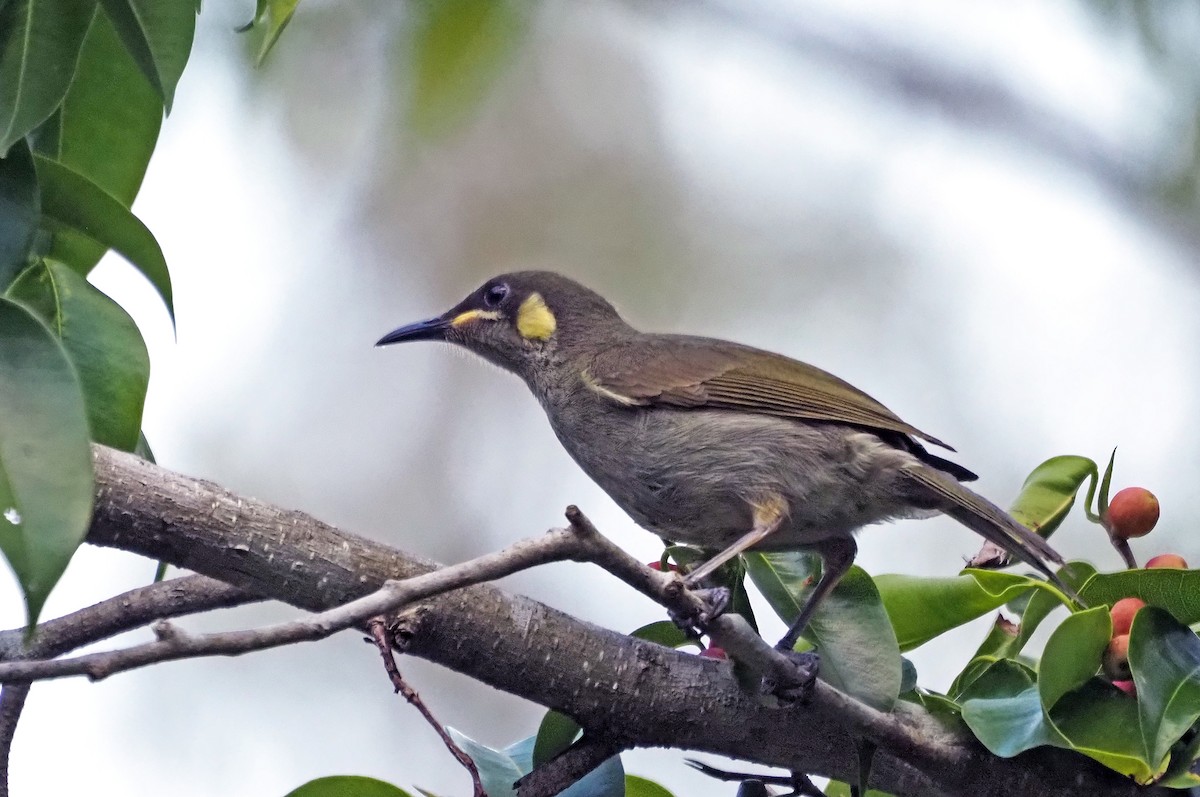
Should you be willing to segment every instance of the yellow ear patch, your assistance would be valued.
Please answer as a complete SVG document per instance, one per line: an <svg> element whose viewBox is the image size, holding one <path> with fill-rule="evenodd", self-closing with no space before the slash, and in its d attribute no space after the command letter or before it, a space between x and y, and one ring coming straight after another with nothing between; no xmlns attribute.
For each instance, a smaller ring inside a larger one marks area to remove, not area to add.
<svg viewBox="0 0 1200 797"><path fill-rule="evenodd" d="M474 309L458 314L451 321L451 326L456 327L477 320L498 320L502 317L500 313L496 311L485 311Z"/></svg>
<svg viewBox="0 0 1200 797"><path fill-rule="evenodd" d="M535 292L529 295L522 303L519 308L516 323L519 334L525 339L546 340L552 336L556 329L556 318L547 306L541 295Z"/></svg>

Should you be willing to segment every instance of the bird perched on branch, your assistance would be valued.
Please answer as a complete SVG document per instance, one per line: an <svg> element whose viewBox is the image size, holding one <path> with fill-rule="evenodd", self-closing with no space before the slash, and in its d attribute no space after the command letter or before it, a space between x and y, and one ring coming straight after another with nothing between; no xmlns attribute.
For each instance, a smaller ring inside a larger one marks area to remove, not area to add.
<svg viewBox="0 0 1200 797"><path fill-rule="evenodd" d="M717 339L641 332L628 325L604 297L556 273L531 271L496 276L443 315L395 329L377 342L379 346L406 341L435 340L457 344L520 376L540 401L560 442L575 460L636 522L667 540L685 542L717 553L687 578L696 585L721 565L744 551L811 550L823 559L822 577L778 648L791 651L820 602L850 567L857 551L853 533L866 524L944 512L1062 585L1047 563L1062 563L1061 557L1043 540L999 508L959 483L977 478L972 472L928 451L923 444L950 447L899 418L881 403L827 372L781 355Z"/></svg>

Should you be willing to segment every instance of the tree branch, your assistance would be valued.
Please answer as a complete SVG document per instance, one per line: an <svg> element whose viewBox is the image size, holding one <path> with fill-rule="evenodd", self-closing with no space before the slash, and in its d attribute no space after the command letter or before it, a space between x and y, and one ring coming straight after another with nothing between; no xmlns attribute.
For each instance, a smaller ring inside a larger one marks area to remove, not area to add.
<svg viewBox="0 0 1200 797"><path fill-rule="evenodd" d="M54 657L81 646L139 627L156 620L220 608L226 608L263 599L236 587L202 576L187 576L136 589L65 616L42 623L36 630L32 642L26 644L24 628L0 632L0 661ZM30 683L11 680L0 691L0 797L7 797L9 764L12 741L30 690Z"/></svg>
<svg viewBox="0 0 1200 797"><path fill-rule="evenodd" d="M405 613L406 650L493 686L566 713L591 732L617 746L668 746L736 757L766 765L847 780L856 772L855 741L860 734L882 739L871 785L897 794L1052 795L1079 797L1138 794L1134 784L1080 755L1057 749L1040 749L1010 760L993 757L962 728L942 726L919 707L902 702L886 719L892 735L865 727L855 705L838 700L835 690L819 690L811 704L778 708L739 688L727 664L668 649L579 621L534 601L485 585L441 595ZM95 456L98 489L90 542L158 558L315 612L338 606L377 590L386 580L407 578L430 571L432 564L329 526L306 515L238 496L212 484L184 477L125 454L97 446Z"/></svg>
<svg viewBox="0 0 1200 797"><path fill-rule="evenodd" d="M387 580L377 591L347 603L310 616L261 628L193 635L161 620L155 626L156 641L123 649L93 653L69 659L29 660L0 663L0 683L42 680L83 675L95 682L114 674L165 661L213 656L236 656L280 646L324 639L338 632L357 626L365 627L371 617L392 612L408 604L455 589L496 579L530 567L579 555L580 549L573 532L556 531L539 538L523 540L500 552L398 581Z"/></svg>

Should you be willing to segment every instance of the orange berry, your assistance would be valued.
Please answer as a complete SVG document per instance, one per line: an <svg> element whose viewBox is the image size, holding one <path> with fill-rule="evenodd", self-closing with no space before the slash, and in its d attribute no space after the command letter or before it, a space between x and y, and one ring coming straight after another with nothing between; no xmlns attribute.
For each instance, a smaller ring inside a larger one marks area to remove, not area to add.
<svg viewBox="0 0 1200 797"><path fill-rule="evenodd" d="M1113 630L1111 636L1115 637L1128 634L1135 614L1147 604L1137 597L1126 597L1114 603L1110 611Z"/></svg>
<svg viewBox="0 0 1200 797"><path fill-rule="evenodd" d="M1157 498L1148 490L1138 487L1124 488L1113 496L1109 504L1107 516L1108 528L1113 537L1125 540L1143 536L1153 529L1159 519L1160 507Z"/></svg>
<svg viewBox="0 0 1200 797"><path fill-rule="evenodd" d="M1131 673L1128 658L1129 637L1127 633L1112 638L1103 655L1102 665L1105 673L1111 680L1131 680Z"/></svg>
<svg viewBox="0 0 1200 797"><path fill-rule="evenodd" d="M716 646L709 646L698 654L702 657L720 660L726 660L728 657L724 649Z"/></svg>
<svg viewBox="0 0 1200 797"><path fill-rule="evenodd" d="M1181 555L1170 553L1158 555L1147 561L1145 565L1145 569L1188 569L1188 565Z"/></svg>

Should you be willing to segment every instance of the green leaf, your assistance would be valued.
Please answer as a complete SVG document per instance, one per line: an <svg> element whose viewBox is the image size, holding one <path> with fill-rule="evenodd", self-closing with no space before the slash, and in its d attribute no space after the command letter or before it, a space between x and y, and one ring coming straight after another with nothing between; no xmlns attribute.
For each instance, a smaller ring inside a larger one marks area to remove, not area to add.
<svg viewBox="0 0 1200 797"><path fill-rule="evenodd" d="M241 31L251 31L257 41L256 52L256 64L261 65L275 44L284 29L290 21L300 0L257 0L255 16L249 25L245 26Z"/></svg>
<svg viewBox="0 0 1200 797"><path fill-rule="evenodd" d="M516 792L512 785L525 773L509 754L493 749L474 740L453 728L446 729L457 745L472 759L478 768L481 780L488 797L516 797Z"/></svg>
<svg viewBox="0 0 1200 797"><path fill-rule="evenodd" d="M171 109L176 85L187 62L191 50L197 14L191 4L185 2L156 0L99 0L129 53L162 100L168 114Z"/></svg>
<svg viewBox="0 0 1200 797"><path fill-rule="evenodd" d="M36 173L30 152L23 140L10 149L8 156L0 160L0 289L7 287L20 271L27 266L35 237L40 210L40 201Z"/></svg>
<svg viewBox="0 0 1200 797"><path fill-rule="evenodd" d="M633 775L626 775L624 797L675 797L672 793L656 782Z"/></svg>
<svg viewBox="0 0 1200 797"><path fill-rule="evenodd" d="M1056 591L1046 590L1039 590L1034 592L1022 614L1018 636L1014 643L1004 651L1002 655L1015 656L1019 654L1044 619L1053 611L1063 605L1060 595ZM1085 562L1069 562L1058 570L1059 577L1078 592L1082 592L1082 588L1096 573L1095 568Z"/></svg>
<svg viewBox="0 0 1200 797"><path fill-rule="evenodd" d="M412 797L409 793L391 784L373 778L361 776L330 776L316 779L308 782L288 793L285 797Z"/></svg>
<svg viewBox="0 0 1200 797"><path fill-rule="evenodd" d="M528 737L513 744L501 751L495 750L472 740L454 729L447 728L448 732L472 759L480 771L481 780L489 797L505 797L516 796L512 785L518 778L533 770L533 753L537 737ZM620 797L624 792L625 773L619 756L613 756L561 793L559 797Z"/></svg>
<svg viewBox="0 0 1200 797"><path fill-rule="evenodd" d="M992 696L971 698L962 702L962 717L975 736L995 755L1007 758L1038 746L1049 745L1069 747L1065 740L1046 719L1036 684L1031 684L1019 692L1009 695L996 694ZM1010 660L1001 660L995 663L1000 666L1011 664ZM987 683L982 676L974 684Z"/></svg>
<svg viewBox="0 0 1200 797"><path fill-rule="evenodd" d="M1130 634L1129 659L1137 691L1144 742L1149 762L1154 763L1163 759L1172 745L1200 718L1200 639L1187 627L1161 609L1146 607L1137 613Z"/></svg>
<svg viewBox="0 0 1200 797"><path fill-rule="evenodd" d="M1044 706L1049 710L1068 692L1083 685L1098 671L1103 653L1111 637L1112 631L1111 619L1107 607L1099 606L1070 615L1062 622L1048 640L1039 665L1038 676L1039 692Z"/></svg>
<svg viewBox="0 0 1200 797"><path fill-rule="evenodd" d="M643 626L630 633L630 636L649 641L668 647L675 648L694 646L698 649L703 649L699 640L689 636L676 625L669 621L658 621Z"/></svg>
<svg viewBox="0 0 1200 797"><path fill-rule="evenodd" d="M78 379L60 343L28 310L6 299L0 299L0 547L14 570L25 596L29 626L35 624L45 601L86 534L92 510L93 476L85 407Z"/></svg>
<svg viewBox="0 0 1200 797"><path fill-rule="evenodd" d="M95 15L83 45L76 74L52 125L44 125L37 132L36 149L39 154L61 163L80 174L129 207L137 194L159 134L163 113L162 101L123 46L107 15L102 12Z"/></svg>
<svg viewBox="0 0 1200 797"><path fill-rule="evenodd" d="M138 444L150 368L149 356L140 333L132 319L121 307L72 270L58 263L46 262L26 270L9 289L7 296L35 312L60 339L78 373L86 404L92 441L132 452Z"/></svg>
<svg viewBox="0 0 1200 797"><path fill-rule="evenodd" d="M1099 513L1092 513L1090 507L1092 495L1089 488L1087 515L1090 520L1103 524L1107 523L1109 500L1109 493L1115 460L1116 448L1114 447L1100 483L1098 503Z"/></svg>
<svg viewBox="0 0 1200 797"><path fill-rule="evenodd" d="M1064 520L1075 500L1077 492L1084 482L1090 478L1094 487L1098 472L1095 462L1085 457L1070 455L1049 458L1031 472L1009 511L1015 519L1041 536L1048 537Z"/></svg>
<svg viewBox="0 0 1200 797"><path fill-rule="evenodd" d="M1181 623L1191 625L1200 622L1200 570L1185 570L1161 568L1118 571L1114 573L1097 574L1086 583L1080 592L1081 597L1090 605L1112 604L1124 597L1138 597L1150 605L1165 609Z"/></svg>
<svg viewBox="0 0 1200 797"><path fill-rule="evenodd" d="M549 710L544 716L538 730L532 752L532 763L534 767L540 766L553 758L568 748L580 734L582 729L571 717L554 710Z"/></svg>
<svg viewBox="0 0 1200 797"><path fill-rule="evenodd" d="M820 677L828 683L881 711L890 712L899 694L902 678L901 658L895 635L875 584L866 572L855 566L850 569L830 595L822 602L804 636L817 645L821 657ZM814 556L802 553L753 553L744 556L748 574L781 619L790 624L798 615L814 584Z"/></svg>
<svg viewBox="0 0 1200 797"><path fill-rule="evenodd" d="M1050 713L1052 721L1066 739L1069 747L1098 761L1113 770L1136 778L1143 783L1151 781L1162 768L1151 767L1146 763L1139 727L1137 701L1099 678L1092 678L1076 690L1064 696Z"/></svg>
<svg viewBox="0 0 1200 797"><path fill-rule="evenodd" d="M1135 703L1110 685L1094 676L1112 630L1106 607L1101 606L1072 614L1057 628L1048 641L1039 667L1037 683L1031 683L1027 668L1010 659L995 660L966 687L962 707L964 720L984 745L996 755L1010 757L1037 746L1050 745L1075 750L1143 783L1151 781L1163 768L1149 765L1141 748Z"/></svg>
<svg viewBox="0 0 1200 797"><path fill-rule="evenodd" d="M95 8L95 0L8 0L0 9L0 155L49 117L62 101L74 72L82 43Z"/></svg>
<svg viewBox="0 0 1200 797"><path fill-rule="evenodd" d="M947 631L964 624L1000 607L1018 595L1044 585L1040 580L1016 574L991 571L970 570L956 577L926 578L892 574L880 575L874 580L902 651L911 650Z"/></svg>
<svg viewBox="0 0 1200 797"><path fill-rule="evenodd" d="M161 250L152 233L120 202L86 178L64 165L39 156L34 156L42 192L43 217L52 229L67 229L117 251L139 270L157 290L174 320L170 275ZM92 266L88 264L65 261L69 265L85 273Z"/></svg>
<svg viewBox="0 0 1200 797"><path fill-rule="evenodd" d="M459 126L479 104L513 58L526 35L534 5L526 0L421 0L408 6L415 16L413 52L414 85L412 91L410 127L422 137L430 140L444 135Z"/></svg>
<svg viewBox="0 0 1200 797"><path fill-rule="evenodd" d="M827 797L851 797L851 792L850 787L847 783L831 780L826 787L824 792ZM865 793L865 797L891 797L891 794L869 788Z"/></svg>

